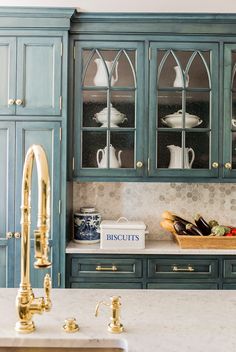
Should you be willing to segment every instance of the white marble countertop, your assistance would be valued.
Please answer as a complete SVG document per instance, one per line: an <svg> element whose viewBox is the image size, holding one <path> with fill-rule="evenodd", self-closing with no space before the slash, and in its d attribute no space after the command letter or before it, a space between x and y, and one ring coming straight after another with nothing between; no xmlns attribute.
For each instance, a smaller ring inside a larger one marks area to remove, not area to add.
<svg viewBox="0 0 236 352"><path fill-rule="evenodd" d="M145 249L101 249L99 243L93 244L79 244L72 241L68 243L66 249L66 253L95 254L156 254L170 254L185 255L189 254L194 255L194 254L199 255L215 255L213 254L220 255L236 255L236 250L234 249L189 249L181 249L178 244L173 241L169 240L158 240L154 241L146 241Z"/></svg>
<svg viewBox="0 0 236 352"><path fill-rule="evenodd" d="M34 320L36 327L36 331L26 335L15 332L14 328L16 320L15 301L17 289L0 289L0 350L4 351L3 346L39 347L43 346L60 347L122 347L129 352L223 352L236 352L235 328L236 324L236 291L220 291L214 290L210 291L140 290L104 290L52 289L52 296L53 307L51 312L40 315L35 315ZM109 301L109 296L121 294L122 307L121 314L125 332L120 334L112 334L107 331L107 325L109 321L110 312L108 307L102 306L98 318L94 318L94 309L98 300ZM69 335L61 329L64 319L69 316L75 316L80 326L80 331ZM35 290L35 294L42 293L42 290Z"/></svg>

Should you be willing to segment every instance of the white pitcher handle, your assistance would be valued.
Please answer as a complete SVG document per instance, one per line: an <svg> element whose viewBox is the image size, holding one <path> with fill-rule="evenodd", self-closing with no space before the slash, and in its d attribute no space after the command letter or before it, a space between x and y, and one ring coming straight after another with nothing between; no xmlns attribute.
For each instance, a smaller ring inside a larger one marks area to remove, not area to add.
<svg viewBox="0 0 236 352"><path fill-rule="evenodd" d="M190 169L192 166L193 162L195 158L195 153L193 149L191 148L189 148L188 151L189 154L191 152L192 153L192 157L190 163Z"/></svg>
<svg viewBox="0 0 236 352"><path fill-rule="evenodd" d="M122 151L121 149L118 153L118 157L119 167L123 166L122 165L121 162L121 155Z"/></svg>
<svg viewBox="0 0 236 352"><path fill-rule="evenodd" d="M115 84L118 80L118 60L116 63L115 72L114 82Z"/></svg>
<svg viewBox="0 0 236 352"><path fill-rule="evenodd" d="M161 118L161 122L165 125L167 125L167 123L164 118Z"/></svg>
<svg viewBox="0 0 236 352"><path fill-rule="evenodd" d="M97 164L98 168L99 167L101 162L100 160L99 162L99 157L100 151L103 155L103 149L99 149L98 151L97 149L97 156L96 154Z"/></svg>

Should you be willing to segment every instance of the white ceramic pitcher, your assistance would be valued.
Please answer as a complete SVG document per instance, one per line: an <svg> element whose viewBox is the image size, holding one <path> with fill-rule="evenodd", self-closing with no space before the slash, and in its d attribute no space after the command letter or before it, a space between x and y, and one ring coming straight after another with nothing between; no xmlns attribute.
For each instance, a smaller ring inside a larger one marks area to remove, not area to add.
<svg viewBox="0 0 236 352"><path fill-rule="evenodd" d="M183 155L182 151L182 147L177 146L173 145L168 145L167 148L169 149L170 153L170 160L168 168L175 168L182 169L183 165L182 164L182 159ZM192 148L188 148L186 147L184 151L184 168L186 169L190 169L192 166L193 162L195 158L195 154L193 149ZM190 161L190 154L192 155Z"/></svg>
<svg viewBox="0 0 236 352"><path fill-rule="evenodd" d="M183 85L183 78L181 68L178 66L174 66L175 74L176 75L175 78L173 85L175 87L183 87L184 83ZM185 87L188 87L189 83L189 75L187 74L185 78Z"/></svg>
<svg viewBox="0 0 236 352"><path fill-rule="evenodd" d="M108 166L108 146L105 146L104 149L98 149L97 154L97 162L98 168L107 168ZM118 159L116 156L116 150L110 143L110 150L109 148L110 154L110 168L120 168L121 166L121 155L122 151L121 149L118 153Z"/></svg>
<svg viewBox="0 0 236 352"><path fill-rule="evenodd" d="M93 81L95 86L106 86L108 85L108 81L107 72L105 68L103 60L101 58L97 58L93 61L96 63L97 67L97 71L96 73ZM114 73L111 78L111 86L113 86L118 80L118 60L115 65ZM115 61L105 61L106 66L109 74L110 75L113 66L113 62Z"/></svg>

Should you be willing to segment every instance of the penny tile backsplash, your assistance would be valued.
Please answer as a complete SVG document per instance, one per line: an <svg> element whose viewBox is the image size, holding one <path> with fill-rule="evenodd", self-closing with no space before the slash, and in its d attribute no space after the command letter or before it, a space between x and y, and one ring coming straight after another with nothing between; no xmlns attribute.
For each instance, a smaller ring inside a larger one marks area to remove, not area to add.
<svg viewBox="0 0 236 352"><path fill-rule="evenodd" d="M148 227L149 232L148 239L171 239L171 235L160 227L161 213L165 210L169 210L177 214L190 220L197 213L202 214L206 220L215 219L224 224L231 225L236 225L236 185L232 184L217 184L155 183L102 183L95 182L91 183L74 183L73 188L73 208L74 212L78 211L81 206L94 206L101 214L103 219L117 219L122 216L126 217L130 220L143 220Z"/></svg>

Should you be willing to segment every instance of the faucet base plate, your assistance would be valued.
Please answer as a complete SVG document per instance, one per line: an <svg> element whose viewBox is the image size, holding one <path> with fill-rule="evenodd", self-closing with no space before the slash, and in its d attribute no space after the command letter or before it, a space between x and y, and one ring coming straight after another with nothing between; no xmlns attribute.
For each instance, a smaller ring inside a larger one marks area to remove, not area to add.
<svg viewBox="0 0 236 352"><path fill-rule="evenodd" d="M21 322L23 321L18 321L15 326L15 330L20 333L30 333L34 331L35 329L35 325L33 321Z"/></svg>
<svg viewBox="0 0 236 352"><path fill-rule="evenodd" d="M122 324L116 325L115 325L111 323L109 324L108 325L108 331L112 333L120 333L124 331L124 328Z"/></svg>

